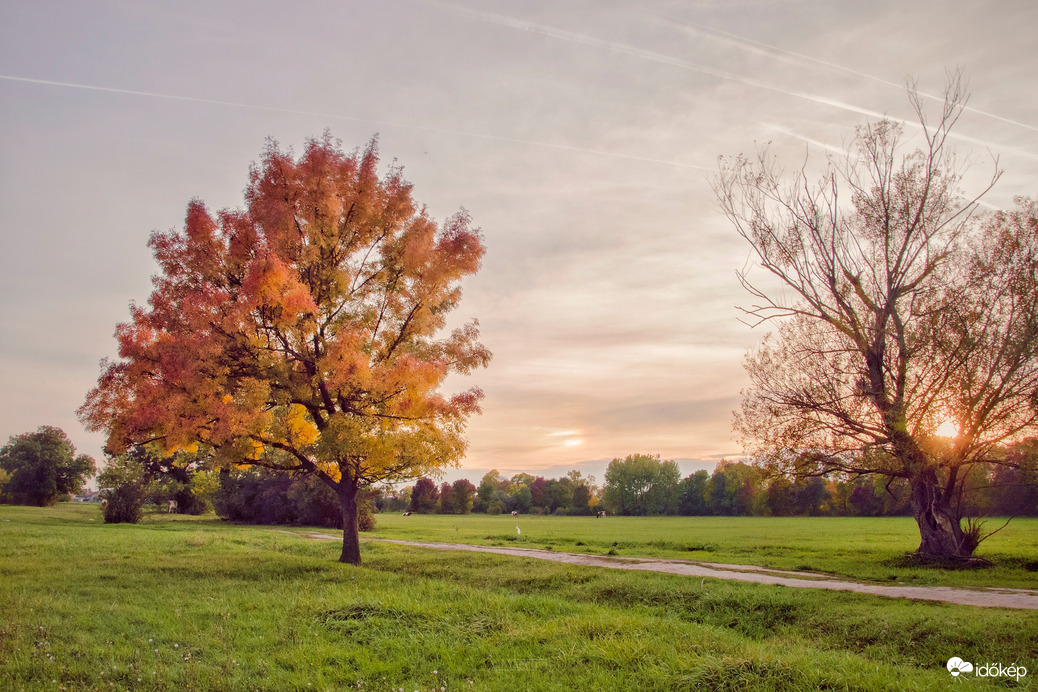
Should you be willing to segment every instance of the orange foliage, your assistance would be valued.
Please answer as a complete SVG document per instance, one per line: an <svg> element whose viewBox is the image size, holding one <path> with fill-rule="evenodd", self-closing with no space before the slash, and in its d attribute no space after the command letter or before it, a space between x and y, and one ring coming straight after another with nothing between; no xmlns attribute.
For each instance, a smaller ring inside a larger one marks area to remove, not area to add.
<svg viewBox="0 0 1038 692"><path fill-rule="evenodd" d="M183 232L155 232L149 241L161 270L146 307L131 306L131 319L116 328L120 360L103 364L101 376L78 413L89 429L106 431L109 451L119 452L134 444L156 442L168 451L202 443L227 464L260 464L315 473L339 491L379 481L417 477L460 458L466 446L461 435L468 416L478 412L482 392L475 388L448 398L437 390L450 372L466 373L489 364L490 352L479 343L477 322L439 338L446 316L460 298L459 280L477 270L484 252L481 234L463 211L438 227L413 199L411 186L394 167L379 179L375 141L362 151L347 154L327 135L309 141L298 161L271 143L251 172L243 209L210 213L199 199L189 202Z"/></svg>

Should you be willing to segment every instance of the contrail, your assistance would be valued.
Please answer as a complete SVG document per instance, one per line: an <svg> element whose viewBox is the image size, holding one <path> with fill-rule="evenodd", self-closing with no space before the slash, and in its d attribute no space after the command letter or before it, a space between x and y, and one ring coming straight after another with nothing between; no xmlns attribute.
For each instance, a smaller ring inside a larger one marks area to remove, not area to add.
<svg viewBox="0 0 1038 692"><path fill-rule="evenodd" d="M674 58L663 54L636 48L632 46L493 13L467 9L434 0L418 0L424 3L441 9L478 19L486 22L539 34L574 43L659 63L767 90L875 118L884 118L882 113L833 99L801 91L784 88L718 69Z"/></svg>
<svg viewBox="0 0 1038 692"><path fill-rule="evenodd" d="M1011 147L1006 147L995 145L987 141L968 136L950 132L949 137L971 144L990 149L1002 149L1022 158L1038 161L1038 154ZM797 139L840 155L846 155L846 151L835 146L805 136L773 123L766 123L767 127L784 135ZM919 123L908 123L917 127Z"/></svg>
<svg viewBox="0 0 1038 692"><path fill-rule="evenodd" d="M811 63L899 89L904 89L906 84L898 83L842 65L758 41L719 29L653 12L643 9L643 11L671 22L712 36L727 38L728 42L744 49L771 57L778 57L801 63ZM1034 131L1038 131L1038 127L966 105L963 110L986 117ZM937 102L944 102L943 97L923 92L916 92L922 97Z"/></svg>
<svg viewBox="0 0 1038 692"><path fill-rule="evenodd" d="M434 133L474 138L553 149L557 150L665 165L694 170L713 172L714 168L678 162L584 148L561 144L543 142L486 134L389 121L376 120L351 116L203 98L77 83L4 75L0 75L0 80L118 94L221 106L355 122Z"/></svg>
<svg viewBox="0 0 1038 692"><path fill-rule="evenodd" d="M471 17L486 22L539 34L574 43L634 57L712 76L847 111L871 118L897 121L907 126L920 127L919 123L898 118L859 106L827 97L782 87L696 63L681 60L662 54L637 48L627 45L503 15L464 8L435 0L417 0L425 4L458 14ZM993 149L1001 149L1018 156L1038 161L1038 155L1013 147L1000 145L955 133L948 133L951 138ZM873 78L862 73L862 77Z"/></svg>

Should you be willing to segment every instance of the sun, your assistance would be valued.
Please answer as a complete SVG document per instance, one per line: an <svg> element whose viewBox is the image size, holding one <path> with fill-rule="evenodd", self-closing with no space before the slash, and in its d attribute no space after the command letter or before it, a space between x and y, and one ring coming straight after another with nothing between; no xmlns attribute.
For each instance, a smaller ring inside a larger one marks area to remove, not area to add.
<svg viewBox="0 0 1038 692"><path fill-rule="evenodd" d="M935 429L935 434L940 437L953 438L957 437L959 434L959 427L957 422L952 419L946 419Z"/></svg>

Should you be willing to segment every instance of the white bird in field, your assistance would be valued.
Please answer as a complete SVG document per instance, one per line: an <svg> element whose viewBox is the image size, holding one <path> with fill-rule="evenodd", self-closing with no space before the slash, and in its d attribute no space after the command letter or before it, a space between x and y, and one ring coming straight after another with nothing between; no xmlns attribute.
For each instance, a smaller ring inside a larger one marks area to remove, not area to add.
<svg viewBox="0 0 1038 692"><path fill-rule="evenodd" d="M519 525L516 526L517 534L517 535L521 535L521 530L519 526Z"/></svg>

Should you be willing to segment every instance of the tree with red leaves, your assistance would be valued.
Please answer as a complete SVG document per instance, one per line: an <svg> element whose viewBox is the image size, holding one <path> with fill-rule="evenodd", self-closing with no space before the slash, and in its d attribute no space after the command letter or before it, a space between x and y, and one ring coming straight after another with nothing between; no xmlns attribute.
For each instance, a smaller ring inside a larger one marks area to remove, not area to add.
<svg viewBox="0 0 1038 692"><path fill-rule="evenodd" d="M147 307L131 305L131 320L118 326L119 360L103 363L101 377L78 412L87 427L108 433L107 452L118 455L132 445L152 445L166 454L202 446L224 467L253 465L313 474L335 491L343 511L344 535L341 561L359 565L358 491L374 483L409 480L458 462L467 446L462 434L469 416L478 412L482 393L477 387L448 397L438 390L449 373L468 373L489 363L492 354L479 342L476 320L445 334L446 316L460 301L460 279L478 270L484 250L481 234L463 210L438 226L412 198L412 187L396 166L379 178L376 142L348 155L326 132L322 139L309 139L298 161L270 141L259 164L252 167L243 208L211 214L200 200L189 202L184 232L154 232L149 243L161 269Z"/></svg>

